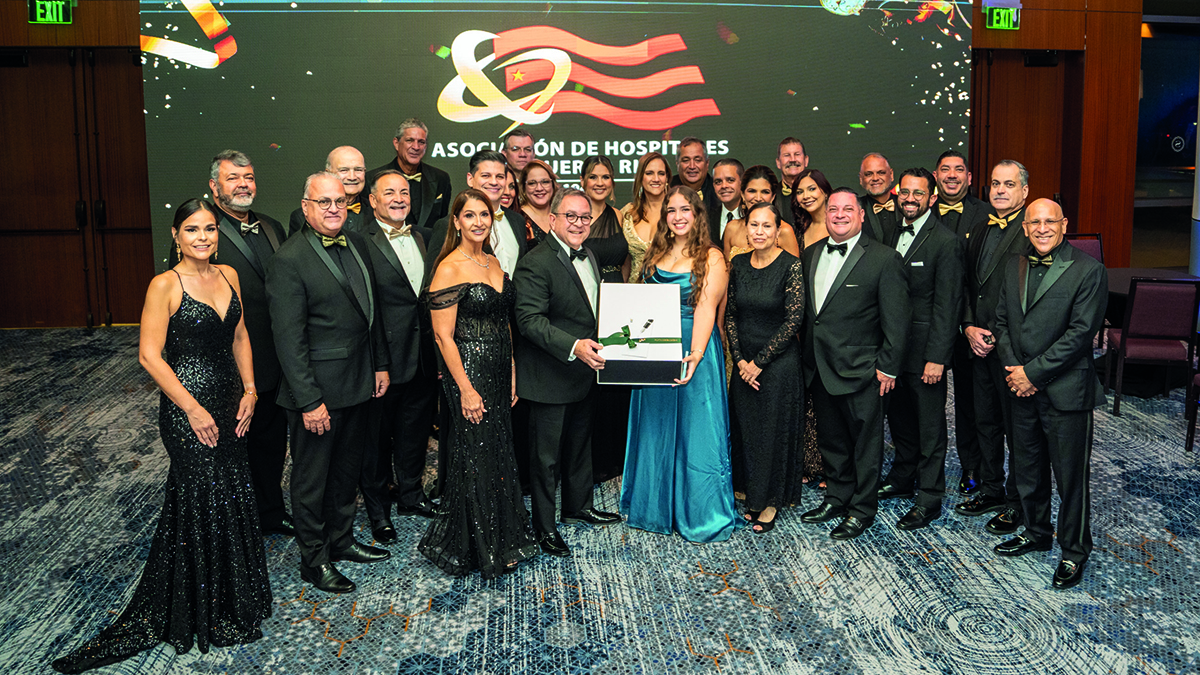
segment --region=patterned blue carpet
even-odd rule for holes
[[[1095,548],[1084,583],[1071,591],[1053,591],[1049,584],[1059,551],[1001,560],[990,549],[999,539],[982,532],[983,521],[947,514],[927,530],[907,534],[893,527],[908,502],[885,502],[876,525],[854,542],[835,543],[822,527],[800,525],[798,508],[785,510],[775,531],[761,536],[742,529],[729,541],[701,546],[624,527],[562,526],[575,557],[565,560],[542,556],[498,581],[447,578],[416,554],[425,521],[400,518],[393,560],[371,566],[343,565],[360,590],[348,596],[329,596],[299,582],[297,549],[289,538],[269,537],[268,559],[276,605],[262,640],[249,646],[181,654],[163,646],[99,673],[386,673],[499,674],[772,673],[1182,673],[1200,670],[1200,568],[1195,560],[1200,533],[1200,472],[1194,455],[1184,453],[1183,392],[1176,389],[1167,400],[1125,399],[1120,419],[1098,410],[1092,471]],[[136,362],[137,328],[0,332],[0,624],[0,673],[49,673],[49,661],[97,632],[122,608],[142,567],[160,505],[168,462],[157,435],[157,389]],[[600,486],[597,505],[615,512],[620,480]],[[808,491],[802,508],[815,507],[821,495]],[[959,469],[953,457],[946,473],[956,485]],[[371,538],[360,509],[360,538]]]

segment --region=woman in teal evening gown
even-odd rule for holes
[[[715,325],[718,306],[726,291],[728,275],[721,251],[710,244],[704,206],[696,192],[682,185],[668,191],[654,236],[645,256],[640,278],[646,283],[679,285],[683,343],[687,351],[685,376],[674,386],[649,386],[634,389],[630,409],[628,440],[620,507],[631,527],[666,534],[677,532],[691,542],[713,542],[729,538],[738,519],[732,487],[728,407],[722,348]]]

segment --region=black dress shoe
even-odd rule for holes
[[[589,508],[577,513],[569,516],[563,514],[562,523],[573,524],[583,522],[589,523],[595,525],[604,525],[613,524],[621,522],[621,517],[617,514],[600,511],[594,508]]]
[[[1031,552],[1044,551],[1050,550],[1052,544],[1049,540],[1041,542],[1032,539],[1022,534],[995,546],[994,550],[998,555],[1008,557],[1014,557],[1023,555]]]
[[[963,473],[959,483],[959,492],[961,495],[968,496],[975,494],[979,489],[981,485],[980,481],[976,479],[975,470],[968,470]]]
[[[296,537],[296,532],[291,522],[289,517],[285,516],[276,524],[262,527],[263,534],[277,534],[292,537]]]
[[[569,548],[559,533],[555,532],[554,533],[544,534],[538,538],[538,542],[543,552],[558,557],[571,557],[571,553]]]
[[[395,543],[398,539],[396,531],[393,524],[390,520],[385,520],[372,526],[372,531],[375,542],[381,544],[387,545]]]
[[[877,495],[879,500],[883,500],[897,498],[911,498],[913,493],[913,488],[904,489],[889,483],[884,485],[878,490]]]
[[[1015,508],[1009,507],[991,519],[985,526],[985,530],[991,534],[1000,535],[1007,535],[1014,534],[1020,527],[1023,522],[1023,514]]]
[[[830,532],[830,537],[837,540],[850,540],[858,537],[873,523],[873,519],[863,520],[853,516],[849,516]]]
[[[397,514],[403,516],[410,516],[414,515],[431,518],[435,515],[435,511],[436,505],[425,495],[423,494],[414,505],[405,507],[397,503],[396,508]]]
[[[300,570],[300,574],[303,581],[310,583],[320,590],[331,593],[348,593],[356,590],[356,584],[341,574],[330,562],[313,568],[306,567],[302,564]]]
[[[941,515],[941,506],[927,508],[918,506],[912,507],[897,523],[897,528],[901,530],[910,531],[924,528],[928,526]]]
[[[845,515],[846,511],[844,507],[834,505],[828,502],[823,502],[820,506],[801,515],[801,521],[810,524],[827,522],[841,517]]]
[[[1056,570],[1053,577],[1052,584],[1055,589],[1068,589],[1078,584],[1082,578],[1082,574],[1086,564],[1086,561],[1077,562],[1068,560],[1062,560]]]
[[[345,550],[332,554],[330,557],[332,561],[346,561],[358,563],[372,563],[387,560],[390,556],[390,552],[384,549],[378,548],[356,542]]]
[[[1006,507],[1006,502],[1003,498],[981,494],[968,501],[959,504],[955,507],[955,511],[960,514],[970,516],[976,516],[995,511],[1000,511]]]

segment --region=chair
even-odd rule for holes
[[[1194,360],[1197,340],[1197,317],[1200,312],[1200,279],[1160,279],[1135,277],[1131,280],[1123,327],[1109,329],[1109,347],[1106,364],[1105,389],[1107,394],[1112,377],[1114,355],[1116,360],[1116,381],[1113,414],[1118,416],[1125,363],[1176,366],[1187,369],[1187,379],[1190,383],[1195,374]]]
[[[1200,399],[1200,374],[1196,374],[1186,391],[1187,399],[1185,403],[1185,416],[1188,426],[1186,442],[1186,450],[1191,453],[1195,438],[1198,399]]]
[[[1094,258],[1103,264],[1104,262],[1102,238],[1100,233],[1069,233],[1064,236],[1071,244]]]

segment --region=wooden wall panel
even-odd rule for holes
[[[19,235],[10,233],[0,236],[0,268],[6,291],[0,305],[0,328],[77,326],[86,325],[88,285],[87,272],[83,267],[83,236],[78,233],[48,234],[44,233]]]
[[[73,23],[68,25],[41,25],[28,23],[28,9],[27,0],[0,0],[0,46],[36,46],[40,47],[71,46],[117,46],[140,47],[139,3],[135,0],[83,0],[74,10]]]

